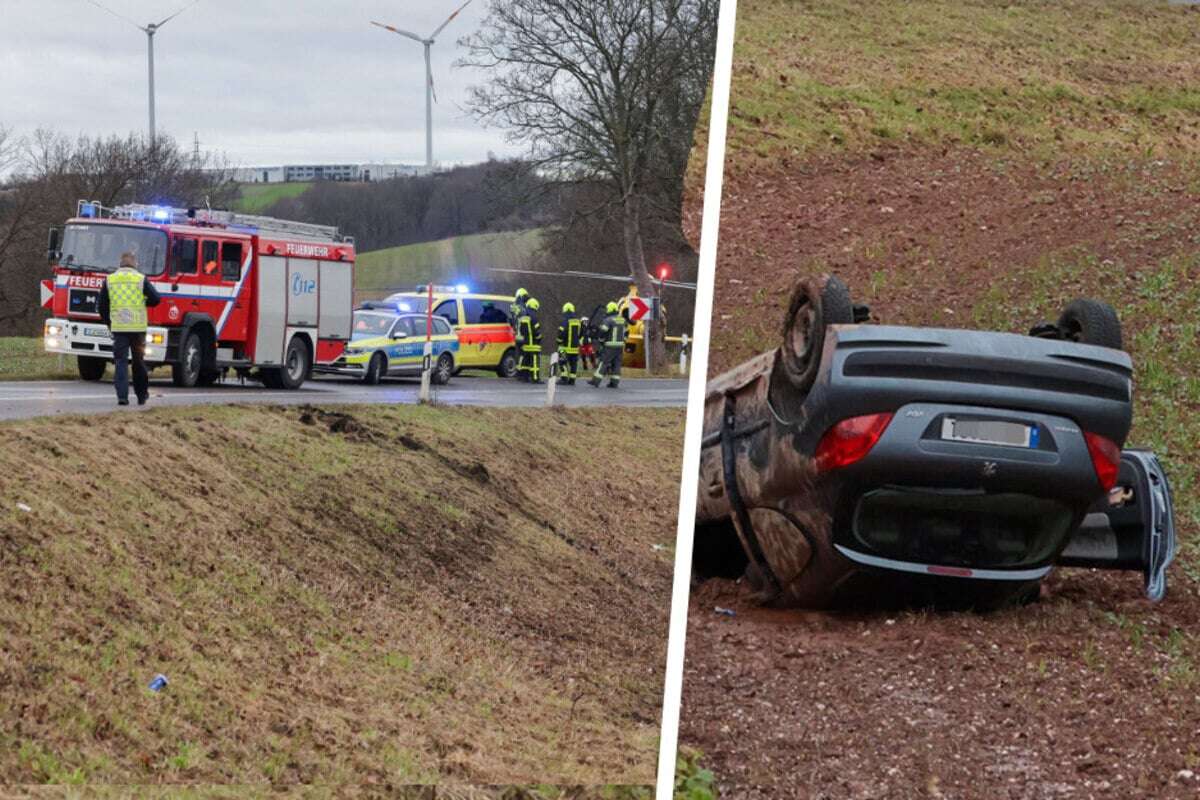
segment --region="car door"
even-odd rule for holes
[[[418,342],[413,323],[413,317],[407,316],[400,316],[396,321],[389,334],[390,342],[386,349],[390,374],[409,374],[420,367],[421,345],[424,338],[423,331]]]
[[[1060,565],[1142,572],[1147,597],[1154,601],[1161,600],[1166,592],[1166,570],[1177,551],[1171,492],[1165,473],[1153,452],[1142,450],[1124,450],[1122,454],[1117,484],[1113,491],[1091,508],[1082,525],[1072,536],[1058,561]]]

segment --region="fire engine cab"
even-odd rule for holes
[[[82,379],[100,380],[113,353],[109,330],[100,322],[98,300],[106,275],[117,269],[122,252],[134,252],[140,269],[159,292],[163,302],[149,310],[145,357],[148,366],[169,364],[177,387],[214,384],[228,368],[245,377],[254,373],[267,387],[295,389],[309,377],[315,364],[336,361],[350,338],[353,307],[354,241],[337,233],[337,228],[223,211],[172,208],[134,204],[108,209],[95,202],[79,201],[76,217],[50,233],[49,255],[54,278],[51,318],[44,323],[45,351],[76,356]]]

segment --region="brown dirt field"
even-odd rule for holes
[[[726,171],[709,374],[714,375],[777,343],[788,294],[799,276],[830,271],[846,280],[857,302],[869,302],[877,322],[1023,331],[1074,296],[1100,296],[1120,308],[1140,390],[1132,442],[1169,454],[1182,547],[1167,600],[1155,607],[1142,599],[1138,576],[1061,569],[1049,579],[1040,602],[988,615],[917,610],[851,614],[763,610],[739,584],[713,580],[694,587],[689,622],[680,743],[699,749],[724,798],[1060,798],[1193,797],[1200,795],[1200,619],[1200,505],[1194,500],[1200,441],[1194,415],[1200,401],[1194,300],[1200,283],[1200,170],[1195,163],[1116,157],[1043,162],[965,148],[940,150],[899,147],[856,156],[818,156],[759,169]],[[733,619],[713,613],[716,606],[734,608]]]
[[[338,409],[237,407],[155,410],[147,413],[0,424],[0,784],[320,784],[378,791],[405,784],[648,784],[654,780],[683,416],[678,410],[533,411],[399,406]],[[635,446],[664,466],[631,483],[613,465]],[[145,688],[157,671],[172,681],[160,695]],[[629,505],[668,513],[626,514]]]
[[[846,281],[857,301],[870,303],[881,321],[896,324],[936,324],[957,327],[970,323],[964,316],[999,277],[1073,249],[1126,265],[1131,273],[1200,243],[1200,163],[1117,159],[1034,162],[968,149],[934,152],[894,149],[849,159],[830,156],[761,170],[725,172],[709,370],[713,376],[777,343],[784,307],[798,276],[829,271]],[[1012,330],[1029,327],[1017,319]]]

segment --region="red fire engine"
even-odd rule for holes
[[[267,387],[294,389],[302,384],[316,364],[335,361],[352,333],[354,239],[338,235],[337,228],[221,211],[129,205],[108,209],[95,202],[80,201],[76,216],[61,230],[51,230],[49,254],[54,275],[52,314],[43,327],[46,352],[76,355],[81,378],[99,381],[112,354],[111,338],[98,313],[99,292],[107,274],[117,269],[122,252],[134,252],[140,268],[162,296],[162,303],[150,310],[145,352],[148,365],[169,364],[175,385],[187,387],[212,384],[229,368],[245,378],[254,370]]]

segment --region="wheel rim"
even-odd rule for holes
[[[200,350],[198,342],[193,338],[189,340],[187,351],[185,354],[185,371],[190,376],[198,376],[200,364]]]
[[[438,359],[438,365],[437,363],[439,379],[444,381],[448,380],[452,371],[452,360],[444,355]]]
[[[809,360],[813,343],[812,331],[814,327],[815,313],[811,303],[805,300],[797,310],[793,319],[793,323],[789,332],[789,344],[791,349],[801,363],[806,365]]]
[[[301,379],[303,375],[303,358],[299,347],[293,347],[289,349],[287,361],[287,373],[291,381],[297,381]]]

